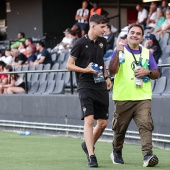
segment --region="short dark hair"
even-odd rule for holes
[[[7,65],[6,64],[5,69],[9,70],[10,73],[11,71],[12,73],[13,69],[11,65]]]
[[[6,65],[6,63],[2,61],[0,61],[0,67],[1,65],[3,69]]]
[[[95,14],[91,16],[89,20],[89,22],[94,22],[98,24],[103,24],[108,23],[108,20],[105,16],[101,15]]]
[[[18,34],[22,35],[23,38],[25,38],[25,33],[23,32],[19,32]]]
[[[26,38],[26,40],[27,40],[32,43],[33,43],[33,42],[32,38]]]
[[[45,47],[45,45],[43,41],[40,41],[37,43],[43,47]]]
[[[143,27],[139,24],[135,24],[131,25],[128,29],[128,34],[130,30],[130,29],[134,27],[139,27],[142,31],[142,35],[144,35],[144,31]]]

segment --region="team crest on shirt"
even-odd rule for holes
[[[100,48],[103,48],[103,43],[99,43]]]
[[[83,108],[83,112],[85,113],[86,112],[86,108],[84,106]]]

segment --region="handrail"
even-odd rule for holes
[[[66,69],[60,69],[58,70],[41,70],[27,71],[20,71],[6,72],[0,72],[0,74],[25,74],[25,86],[26,94],[28,91],[28,89],[27,82],[28,84],[27,79],[27,74],[30,73],[40,73],[55,72],[70,72],[70,82],[71,94],[73,94],[73,80],[72,71],[70,71]]]

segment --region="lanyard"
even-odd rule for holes
[[[135,61],[135,64],[138,65],[140,63],[138,62],[137,62],[136,58],[133,52],[132,51],[132,50],[128,44],[126,45],[128,46],[133,57]],[[140,56],[139,60],[140,62],[141,54],[141,50],[139,46]]]

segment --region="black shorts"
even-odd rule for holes
[[[109,99],[109,95],[107,90],[103,90],[87,89],[79,89],[78,92],[79,92],[79,96],[81,105],[82,112],[82,116],[81,120],[84,120],[84,117],[88,115],[94,115],[94,119],[108,119],[109,113],[108,115]]]

